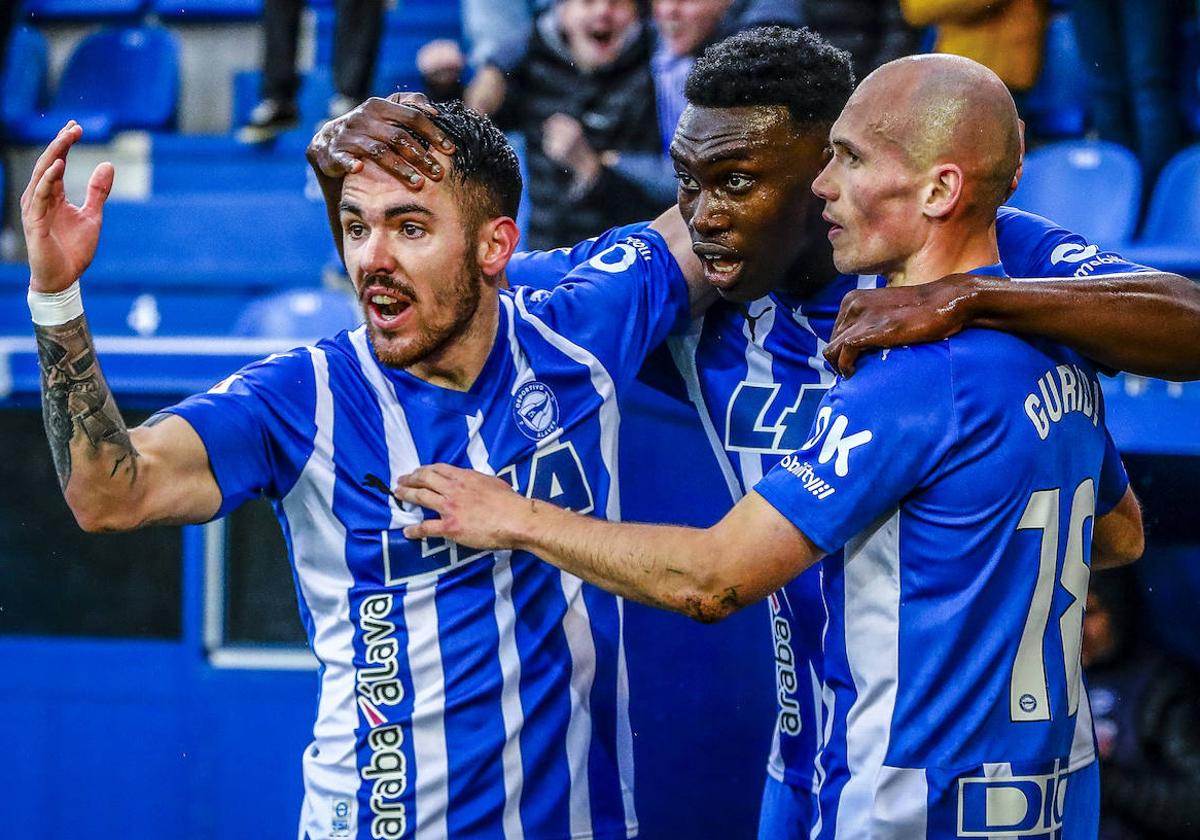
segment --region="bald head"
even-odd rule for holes
[[[903,58],[883,65],[861,82],[846,108],[863,108],[871,116],[872,130],[899,146],[915,168],[925,169],[939,163],[955,163],[963,170],[965,184],[963,199],[969,211],[990,218],[1008,197],[1021,157],[1021,140],[1018,116],[1011,94],[996,74],[976,61],[957,56],[934,54]]]

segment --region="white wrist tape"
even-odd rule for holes
[[[34,324],[41,326],[60,326],[84,314],[79,281],[77,280],[61,292],[46,293],[30,290],[27,295],[27,301]]]

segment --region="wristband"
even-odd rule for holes
[[[75,280],[66,290],[52,293],[38,292],[30,289],[27,295],[27,300],[33,323],[40,326],[58,326],[84,315],[79,281]]]

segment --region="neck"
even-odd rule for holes
[[[466,391],[471,388],[479,376],[494,344],[499,321],[499,297],[489,289],[485,289],[475,314],[462,332],[440,348],[407,368],[409,373],[433,385],[459,391]]]
[[[963,224],[945,225],[938,229],[916,253],[909,257],[899,269],[885,273],[889,286],[912,286],[931,282],[952,274],[969,272],[974,269],[999,262],[999,256],[994,222],[986,227]]]

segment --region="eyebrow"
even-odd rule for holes
[[[384,218],[390,220],[400,216],[412,214],[419,214],[429,216],[433,215],[432,211],[424,205],[412,203],[391,206],[384,211]],[[359,206],[344,200],[339,205],[339,212],[362,217],[364,213]]]
[[[709,165],[725,161],[743,161],[751,158],[753,147],[739,146],[691,158],[682,150],[673,147],[668,151],[672,159],[681,163],[689,163],[701,165]]]

